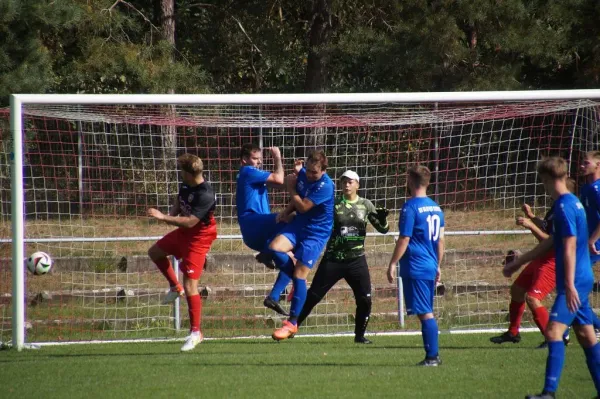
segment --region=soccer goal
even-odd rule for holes
[[[442,277],[445,289],[437,292],[436,307],[442,331],[476,331],[505,327],[510,281],[501,276],[501,262],[506,249],[529,249],[536,242],[513,222],[525,201],[542,217],[550,202],[535,174],[536,162],[545,155],[559,155],[570,161],[571,175],[577,176],[578,162],[586,151],[599,148],[600,122],[600,90],[506,92],[235,95],[12,95],[9,131],[8,112],[0,113],[0,232],[0,342],[12,341],[19,350],[26,343],[75,342],[132,339],[178,338],[187,334],[186,316],[180,320],[179,307],[159,305],[167,285],[146,254],[148,247],[171,228],[151,221],[144,215],[150,206],[166,212],[179,187],[175,158],[188,151],[204,159],[205,176],[217,193],[218,239],[212,249],[200,283],[204,299],[202,329],[206,337],[240,337],[268,335],[282,320],[261,304],[277,274],[254,261],[252,252],[242,244],[237,224],[234,195],[240,145],[251,141],[263,147],[280,146],[287,172],[292,168],[294,159],[305,157],[310,148],[323,147],[329,158],[328,174],[336,180],[348,168],[361,175],[359,195],[391,210],[389,235],[370,233],[366,246],[373,287],[373,309],[369,332],[392,332],[417,330],[417,321],[399,317],[398,287],[387,284],[385,272],[397,232],[398,212],[407,196],[405,176],[407,167],[416,163],[426,164],[433,172],[429,194],[441,204],[446,214],[447,248]],[[322,334],[353,331],[354,303],[350,288],[341,281],[315,309],[301,333]],[[55,262],[50,273],[42,276],[27,275],[23,260],[34,251],[46,251]],[[285,205],[286,194],[273,190],[270,195],[274,212]],[[273,167],[265,151],[265,169]]]

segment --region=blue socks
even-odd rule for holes
[[[422,333],[423,343],[427,358],[433,358],[439,355],[438,334],[438,326],[435,318],[429,318],[431,319],[421,320],[422,329]]]
[[[565,347],[564,343],[561,339],[560,341],[552,341],[548,342],[548,346],[549,352],[547,360],[544,391],[552,392],[556,392],[558,387],[565,359]]]
[[[280,269],[279,273],[271,291],[269,295],[270,298],[276,301],[279,301],[280,296],[284,291],[289,283],[292,279],[293,271],[293,263],[291,259],[287,254],[280,252],[274,252],[274,260],[276,264]]]
[[[594,383],[596,390],[600,396],[600,343],[595,343],[597,344],[589,348],[584,348],[584,352],[586,357],[586,362]]]
[[[297,319],[301,312],[307,297],[307,287],[305,279],[300,279],[295,277],[291,280],[293,280],[294,292],[290,310],[290,320],[293,324],[297,324]]]

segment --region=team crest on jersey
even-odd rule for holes
[[[191,203],[192,202],[194,198],[194,194],[192,193],[193,194],[189,194],[188,199],[188,203]]]
[[[357,210],[357,217],[360,219],[364,219],[365,217],[365,210],[364,210],[360,209],[362,210]]]

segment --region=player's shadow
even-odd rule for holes
[[[491,344],[488,346],[481,345],[465,346],[448,346],[440,345],[440,353],[449,350],[458,350],[481,349],[485,350],[489,349],[498,350],[525,350],[529,351],[534,350],[538,350],[533,346],[504,346],[495,344]],[[382,346],[370,345],[366,345],[362,347],[366,348],[364,349],[375,350],[402,349],[410,349],[423,350],[422,346],[396,345],[388,345]]]

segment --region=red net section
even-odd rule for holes
[[[249,141],[281,148],[287,172],[296,158],[302,158],[314,147],[324,148],[329,158],[329,175],[336,180],[347,168],[356,171],[361,177],[360,195],[391,210],[390,225],[397,232],[398,212],[406,198],[406,168],[415,163],[427,164],[433,173],[429,194],[441,204],[446,214],[448,253],[444,267],[445,292],[437,297],[436,306],[442,328],[474,328],[504,325],[509,281],[500,276],[501,254],[512,248],[526,249],[535,242],[527,235],[496,235],[499,231],[515,230],[514,220],[522,203],[530,203],[539,214],[549,205],[534,171],[538,160],[544,155],[559,155],[571,161],[571,173],[575,176],[581,154],[598,146],[598,104],[588,100],[491,104],[359,104],[171,106],[100,106],[28,105],[24,110],[24,168],[26,253],[41,249],[51,255],[56,263],[50,275],[27,278],[28,341],[106,339],[174,335],[173,308],[159,305],[167,285],[145,254],[151,243],[171,229],[146,218],[146,209],[153,206],[166,213],[179,188],[175,158],[185,152],[197,155],[204,160],[205,176],[217,193],[219,239],[214,245],[200,284],[204,288],[203,329],[206,336],[239,336],[269,334],[281,319],[261,305],[276,275],[253,261],[252,254],[239,239],[234,197],[240,146]],[[369,236],[366,246],[374,291],[370,331],[398,330],[397,289],[385,281],[385,269],[394,244],[393,236]],[[315,310],[302,330],[306,332],[347,332],[353,330],[354,299],[348,286],[341,281]],[[0,114],[3,147],[0,168],[2,237],[9,237],[10,200],[8,114]],[[0,268],[2,341],[10,334],[10,245],[3,242]],[[272,212],[285,205],[286,197],[283,192],[271,191]],[[187,307],[182,305],[182,331],[187,331]],[[265,169],[272,169],[272,161],[265,151]],[[406,327],[418,328],[413,320]],[[474,230],[485,235],[471,236]]]

